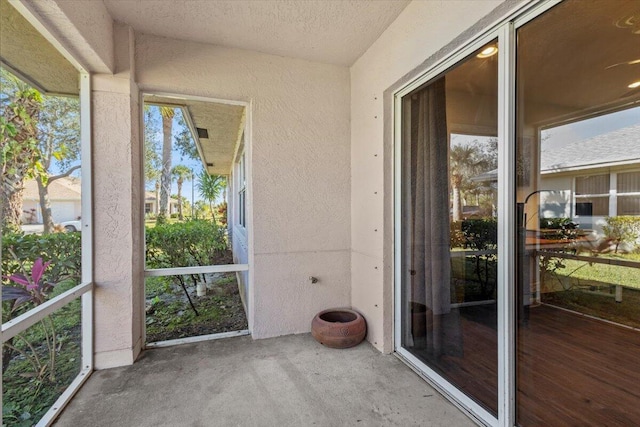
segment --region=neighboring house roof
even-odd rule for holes
[[[48,187],[49,199],[59,201],[81,201],[81,183],[79,178],[71,177],[64,177],[55,180],[50,183]],[[39,194],[36,180],[25,180],[24,187],[23,200],[28,201],[39,201]]]
[[[149,191],[145,191],[145,202],[155,202],[156,199],[155,192]],[[177,203],[177,198],[175,197],[170,197],[171,202]]]
[[[596,167],[640,163],[640,125],[634,125],[584,140],[575,141],[557,149],[541,149],[541,171],[546,174],[571,170],[587,169]],[[471,180],[478,182],[497,182],[498,169],[495,169],[471,178]]]
[[[640,163],[640,125],[635,125],[597,136],[591,138],[570,143],[561,148],[544,150],[544,146],[541,153],[541,171],[547,173],[558,172],[571,169],[582,169],[593,168],[606,165]]]

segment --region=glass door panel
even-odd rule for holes
[[[517,422],[521,425],[636,425],[640,419],[640,299],[640,183],[640,28],[637,2],[614,0],[577,1],[567,0],[517,30],[516,158],[518,259],[517,342]]]
[[[402,98],[402,114],[401,241],[402,347],[493,414],[497,415],[497,211],[497,41],[493,41],[441,76]]]

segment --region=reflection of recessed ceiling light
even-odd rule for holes
[[[495,46],[489,46],[482,50],[477,56],[479,58],[486,58],[494,55],[498,52],[498,48]]]
[[[640,59],[634,59],[636,60],[632,60],[624,62],[617,63],[606,67],[605,69],[608,69],[623,65],[636,65],[640,64]]]
[[[637,82],[634,82],[628,85],[628,88],[634,89],[640,87],[640,81],[635,81]]]

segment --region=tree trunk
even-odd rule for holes
[[[178,207],[178,212],[179,220],[182,221],[184,220],[183,214],[182,187],[183,181],[180,177],[177,181],[177,187]]]
[[[5,183],[0,199],[2,202],[2,224],[3,232],[8,230],[19,231],[21,221],[23,202],[23,191],[24,189],[22,185],[9,189],[7,184]]]
[[[162,115],[163,129],[162,171],[161,176],[160,201],[158,217],[167,217],[169,199],[171,188],[172,140],[172,126],[173,116],[169,117],[168,115]]]
[[[48,185],[44,185],[40,176],[39,175],[36,179],[38,187],[40,208],[41,208],[42,217],[44,229],[44,234],[48,234],[52,232],[54,227],[54,224],[52,216],[49,196],[48,191]]]
[[[453,201],[453,205],[452,220],[455,221],[460,221],[462,218],[462,202],[460,192],[459,184],[454,177],[452,184]]]
[[[160,189],[160,181],[158,180],[156,180],[155,187],[155,215],[157,216],[159,212]]]
[[[3,161],[0,165],[2,172],[0,183],[1,224],[3,232],[11,230],[19,231],[21,221],[23,202],[24,180],[35,167],[36,162],[40,159],[40,154],[37,148],[37,122],[39,117],[40,103],[36,92],[24,94],[5,106],[1,112],[5,122],[12,125],[17,133],[11,137],[5,137],[4,132],[0,144],[3,155]]]

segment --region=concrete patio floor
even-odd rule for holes
[[[54,425],[65,426],[346,426],[474,426],[473,422],[394,356],[381,354],[366,342],[347,350],[329,349],[315,342],[309,334],[253,341],[250,337],[231,338],[145,351],[133,366],[94,372]]]

